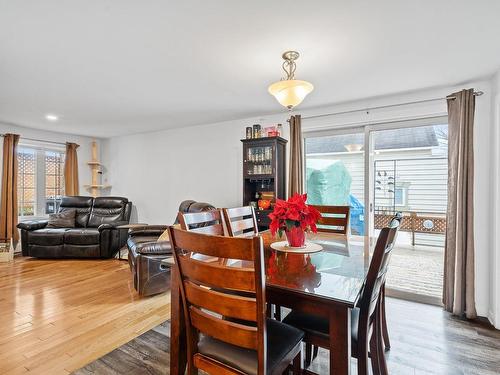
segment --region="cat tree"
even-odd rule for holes
[[[102,184],[102,164],[98,159],[98,155],[97,142],[93,141],[91,145],[91,160],[87,162],[87,163],[91,169],[91,184],[85,186],[90,192],[93,197],[98,197],[102,190],[111,188],[111,185]]]

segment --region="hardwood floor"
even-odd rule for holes
[[[12,264],[0,264],[0,313],[2,317],[0,328],[0,374],[67,374],[76,370],[77,375],[88,374],[168,374],[169,358],[168,322],[161,325],[170,315],[168,294],[149,298],[139,298],[133,289],[127,263],[119,260],[41,260],[17,258]],[[500,332],[482,324],[464,321],[450,316],[438,307],[388,298],[387,308],[392,350],[386,354],[391,375],[491,375],[500,373]],[[327,353],[322,351],[311,369],[321,374],[328,372]],[[355,359],[351,364],[355,375]]]
[[[498,375],[500,371],[500,332],[482,324],[455,319],[438,307],[400,300],[388,298],[388,311],[392,348],[386,355],[390,375]],[[162,375],[169,374],[169,322],[165,323],[153,329],[94,362],[75,372],[75,375],[118,375],[122,374],[133,375]],[[328,353],[321,348],[319,355],[309,369],[320,374],[328,374]],[[357,373],[355,359],[351,361],[352,375]]]
[[[116,260],[40,260],[29,258],[16,258],[12,263],[0,263],[0,314],[2,318],[0,328],[0,374],[67,374],[89,363],[147,331],[169,318],[170,314],[170,307],[168,295],[161,295],[150,298],[140,298],[133,289],[129,268],[127,262]]]

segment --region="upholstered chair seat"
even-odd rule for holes
[[[204,336],[198,344],[198,349],[200,353],[217,360],[223,363],[239,370],[248,375],[257,375],[257,366],[258,360],[257,355],[257,351],[246,349],[226,343],[208,336]],[[282,323],[275,320],[266,319],[267,343],[267,373],[272,374],[276,368],[296,345],[300,343],[304,335],[302,331],[288,325]]]

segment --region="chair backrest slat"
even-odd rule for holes
[[[236,295],[231,295],[226,293],[222,293],[215,290],[200,286],[190,281],[186,281],[184,284],[186,292],[186,298],[194,305],[203,305],[209,310],[224,316],[227,317],[249,321],[256,321],[255,298]]]
[[[214,210],[211,210],[199,212],[186,213],[180,212],[178,214],[178,220],[182,229],[206,234],[215,235],[224,235],[224,226],[221,212],[218,208]]]
[[[248,349],[258,350],[258,341],[257,339],[258,333],[257,327],[237,323],[222,319],[207,313],[196,307],[190,306],[190,314],[191,324],[202,333],[231,344]]]
[[[250,206],[243,206],[245,207],[227,208],[223,209],[223,213],[226,226],[228,233],[231,237],[241,236],[245,237],[252,236],[258,234],[258,228],[254,208]]]
[[[219,262],[209,262],[196,260],[187,256],[180,256],[179,260],[184,276],[196,283],[215,288],[221,288],[242,291],[255,291],[254,274],[253,269],[245,268],[233,268],[221,265]]]
[[[190,235],[198,232],[194,231],[179,231],[177,234],[177,242],[179,247],[185,249],[189,246],[195,246],[198,253],[214,257],[219,257],[229,259],[239,259],[253,261],[254,254],[252,250],[253,246],[252,242],[244,238],[233,238],[233,241],[229,242],[227,240],[228,237],[220,236],[211,236],[209,241],[204,237]]]
[[[320,212],[322,216],[317,225],[318,231],[345,234],[349,233],[350,213],[350,206],[334,206],[314,205],[310,205],[315,208]]]

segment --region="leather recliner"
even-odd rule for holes
[[[43,258],[112,258],[120,248],[125,245],[127,238],[127,229],[119,229],[118,226],[128,224],[130,217],[132,205],[127,198],[119,197],[106,197],[68,196],[62,198],[58,212],[76,209],[75,228],[47,228],[48,220],[41,220],[22,222],[18,224],[21,234],[22,255]]]
[[[129,231],[129,236],[127,241],[128,251],[128,260],[132,274],[134,287],[141,296],[147,296],[164,292],[170,289],[170,267],[161,264],[162,259],[171,258],[171,246],[169,241],[157,241],[161,234],[167,229],[167,225],[150,225],[148,226],[134,228]],[[201,212],[215,209],[215,207],[207,203],[197,202],[190,200],[186,200],[181,203],[179,207],[179,212]]]

